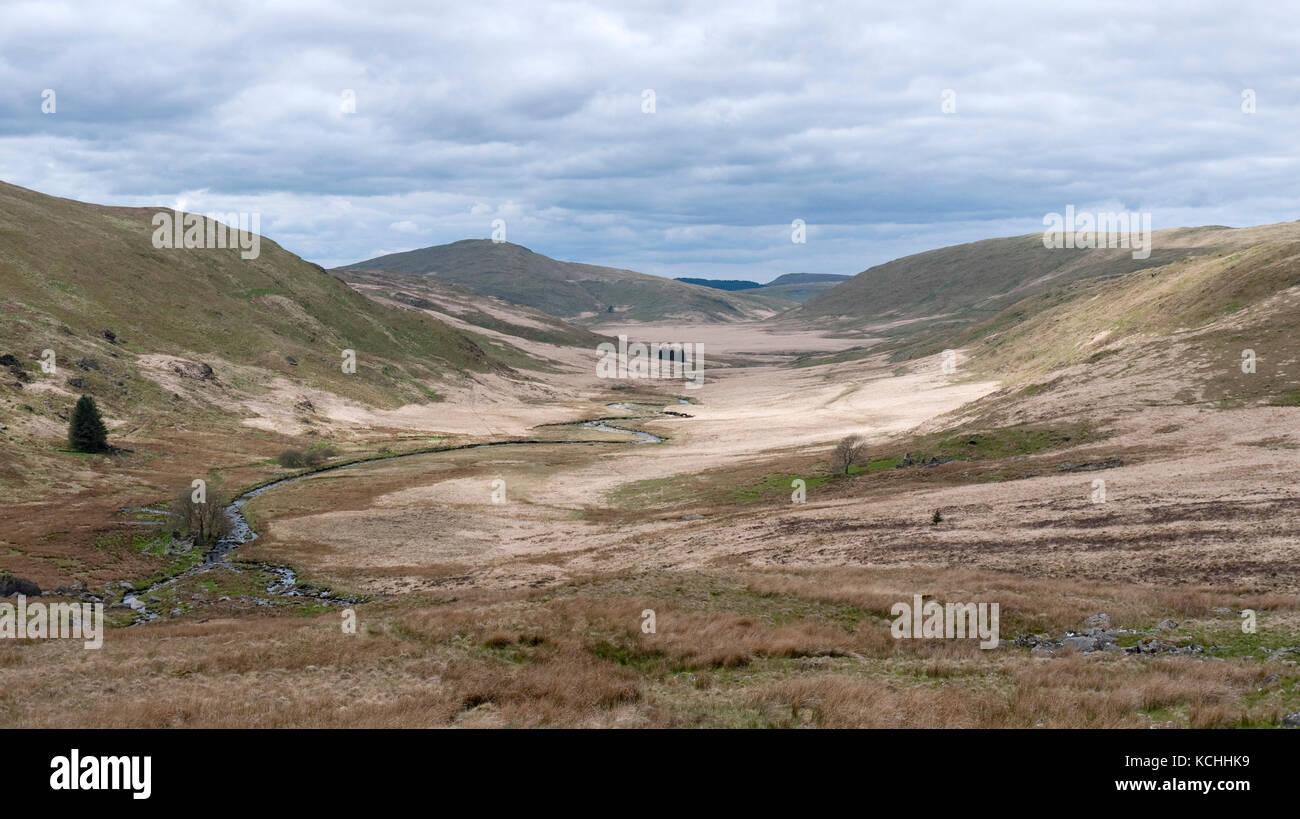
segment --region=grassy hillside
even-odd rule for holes
[[[1210,370],[1218,381],[1232,381],[1214,395],[1234,395],[1243,399],[1280,399],[1300,382],[1300,372],[1287,373],[1300,359],[1300,343],[1293,332],[1300,318],[1300,225],[1273,225],[1262,242],[1239,250],[1192,258],[1102,282],[1080,282],[1047,291],[1022,301],[954,341],[974,352],[974,363],[984,372],[1005,379],[1041,378],[1075,365],[1091,365],[1116,357],[1148,355],[1177,344],[1183,351],[1184,370],[1197,368],[1207,356],[1215,361]],[[1239,365],[1243,349],[1254,349],[1258,357],[1256,374],[1243,373]]]
[[[786,308],[806,301],[831,289],[839,283],[853,277],[843,275],[794,273],[782,275],[766,284],[745,280],[716,280],[693,278],[679,278],[674,280],[730,292],[745,291],[747,295],[763,297],[770,300],[773,304]]]
[[[146,383],[131,379],[137,355],[164,354],[202,361],[209,358],[252,367],[381,406],[426,400],[436,382],[462,371],[487,371],[501,366],[475,338],[422,314],[379,307],[322,270],[262,237],[259,259],[245,260],[231,249],[155,249],[152,244],[154,208],[108,208],[48,196],[0,183],[0,281],[4,281],[0,352],[12,354],[34,369],[43,349],[53,349],[65,371],[82,357],[118,359],[115,382],[101,397],[111,405],[149,399]],[[344,375],[340,366],[344,349],[357,351],[357,373]],[[101,369],[74,373],[93,382],[105,372]]]
[[[336,272],[344,276],[361,272],[388,272],[432,276],[508,302],[531,307],[555,316],[572,319],[612,319],[646,321],[679,318],[713,321],[724,321],[767,317],[785,305],[745,294],[726,292],[632,271],[576,263],[557,261],[515,244],[485,240],[463,240],[454,243],[388,255],[339,268]]]
[[[1199,407],[1223,410],[1252,407],[1300,407],[1300,343],[1294,330],[1300,322],[1300,225],[1287,223],[1234,231],[1232,248],[1118,276],[1066,282],[1020,300],[991,317],[966,325],[916,322],[865,355],[884,351],[903,368],[938,366],[933,356],[947,348],[963,348],[968,355],[955,377],[999,380],[1005,387],[962,409],[964,423],[985,426],[1068,417],[1122,417],[1137,407]],[[1244,350],[1255,354],[1254,371],[1242,370]],[[923,357],[926,363],[905,363]]]
[[[1196,256],[1204,256],[1253,243],[1260,228],[1234,230],[1219,226],[1156,231],[1152,238],[1153,249],[1148,259],[1134,259],[1128,249],[1050,249],[1043,247],[1041,234],[987,240],[928,251],[877,265],[805,303],[802,308],[789,314],[789,318],[839,322],[845,324],[927,317],[969,320],[991,316],[1005,307],[1035,293],[1083,279],[1118,276]]]
[[[436,277],[397,273],[338,270],[335,274],[372,299],[429,312],[435,315],[459,321],[478,329],[515,338],[555,345],[593,348],[608,338],[538,310],[476,293],[468,288],[446,282]]]
[[[853,277],[843,275],[794,273],[780,276],[764,286],[760,294],[801,304],[828,292]]]

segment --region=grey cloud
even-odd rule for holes
[[[1104,202],[1153,211],[1156,227],[1190,223],[1252,224],[1300,217],[1284,195],[1300,181],[1293,145],[1300,125],[1300,82],[1292,71],[1300,29],[1271,3],[1187,4],[1179,12],[1113,1],[1052,8],[1037,3],[889,5],[683,2],[670,6],[505,2],[486,7],[385,2],[350,9],[337,3],[235,3],[209,7],[167,2],[104,2],[91,6],[51,3],[10,5],[0,39],[0,169],[4,179],[54,194],[121,204],[169,204],[183,191],[196,191],[205,210],[259,210],[264,232],[297,253],[327,266],[405,248],[489,234],[492,218],[507,218],[510,239],[550,255],[674,275],[772,276],[789,271],[852,273],[901,253],[990,236],[1039,230],[1043,213]],[[810,224],[807,246],[788,242],[789,222],[799,217]],[[43,88],[57,89],[58,113],[39,112]],[[1240,112],[1245,87],[1257,92],[1257,114]],[[943,89],[956,91],[957,114],[939,110]],[[339,110],[343,89],[356,91],[356,114]],[[641,113],[642,89],[655,91],[656,113]]]

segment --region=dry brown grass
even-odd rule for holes
[[[1295,662],[1194,656],[1062,655],[1045,659],[1013,647],[982,652],[973,641],[894,640],[878,610],[918,587],[950,599],[976,599],[977,593],[1019,594],[1017,605],[1065,627],[1098,608],[1138,619],[1247,599],[1198,591],[1155,603],[1135,590],[965,572],[942,576],[894,569],[887,573],[830,571],[604,576],[544,592],[469,592],[458,598],[392,600],[358,606],[358,634],[342,634],[338,613],[228,618],[112,630],[97,653],[64,641],[4,641],[0,651],[0,723],[16,726],[101,727],[493,727],[741,725],[855,727],[1142,727],[1156,724],[1217,727],[1274,723],[1297,703]],[[657,633],[641,632],[641,612],[655,609]],[[1258,693],[1270,673],[1284,678],[1266,694]]]

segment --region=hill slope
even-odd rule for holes
[[[1300,322],[1300,222],[1233,230],[1228,249],[1114,277],[1066,282],[1021,299],[992,317],[966,326],[944,325],[887,340],[882,346],[895,362],[913,360],[904,369],[938,367],[935,355],[947,347],[966,351],[956,376],[1000,381],[1005,387],[961,409],[963,417],[998,426],[1066,418],[1113,422],[1137,413],[1151,413],[1151,427],[1170,431],[1193,411],[1300,407],[1300,344],[1294,329]],[[1294,418],[1273,432],[1284,436],[1294,428]]]
[[[849,324],[940,316],[960,320],[991,316],[1015,301],[1051,287],[1089,278],[1116,276],[1252,243],[1259,228],[1237,229],[1216,226],[1155,231],[1152,236],[1152,251],[1148,259],[1134,259],[1128,249],[1048,249],[1043,246],[1041,234],[984,240],[925,252],[877,265],[809,301],[787,317]]]
[[[745,291],[747,295],[765,297],[774,303],[789,306],[802,303],[829,290],[839,283],[848,280],[851,276],[832,274],[820,274],[792,273],[779,276],[771,282],[764,284],[747,280],[717,280],[694,278],[678,278],[676,281],[727,291]]]
[[[388,272],[432,276],[505,301],[531,307],[561,318],[648,321],[670,319],[725,321],[767,317],[784,306],[743,294],[725,292],[632,271],[555,260],[515,244],[485,240],[464,240],[452,243],[383,256],[335,269],[336,275]]]
[[[440,401],[443,394],[489,378],[498,384],[523,382],[520,369],[545,370],[552,365],[475,326],[454,327],[423,311],[381,305],[263,237],[258,259],[242,259],[236,249],[156,249],[152,217],[162,209],[106,207],[57,198],[0,182],[0,486],[16,492],[40,491],[42,471],[66,481],[69,470],[63,442],[69,409],[81,393],[95,397],[110,425],[110,443],[141,452],[139,468],[163,469],[162,451],[173,467],[202,472],[229,451],[261,435],[262,446],[297,443],[287,436],[306,434],[323,438],[349,413],[392,410]],[[355,372],[344,372],[345,350],[355,354]],[[41,367],[47,351],[53,352],[53,372]]]
[[[0,334],[3,350],[34,364],[43,349],[53,349],[65,368],[81,355],[94,353],[120,358],[125,364],[146,353],[221,357],[234,364],[252,366],[321,385],[380,404],[426,398],[422,384],[464,371],[487,371],[502,366],[473,337],[424,315],[379,307],[325,272],[262,237],[259,258],[244,260],[232,249],[155,249],[152,244],[154,208],[112,208],[61,199],[0,183],[0,279],[4,286],[4,322]],[[357,351],[357,373],[343,374],[340,360],[344,349]]]

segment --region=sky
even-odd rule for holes
[[[423,3],[419,2],[23,2],[0,1],[0,179],[49,194],[106,204],[260,213],[262,234],[326,267],[465,238],[491,238],[497,219],[506,239],[553,257],[674,276],[767,280],[788,272],[852,274],[908,253],[990,237],[1042,232],[1045,214],[1076,211],[1149,211],[1155,228],[1208,224],[1242,226],[1300,219],[1300,23],[1285,3],[1066,3],[566,2]]]

